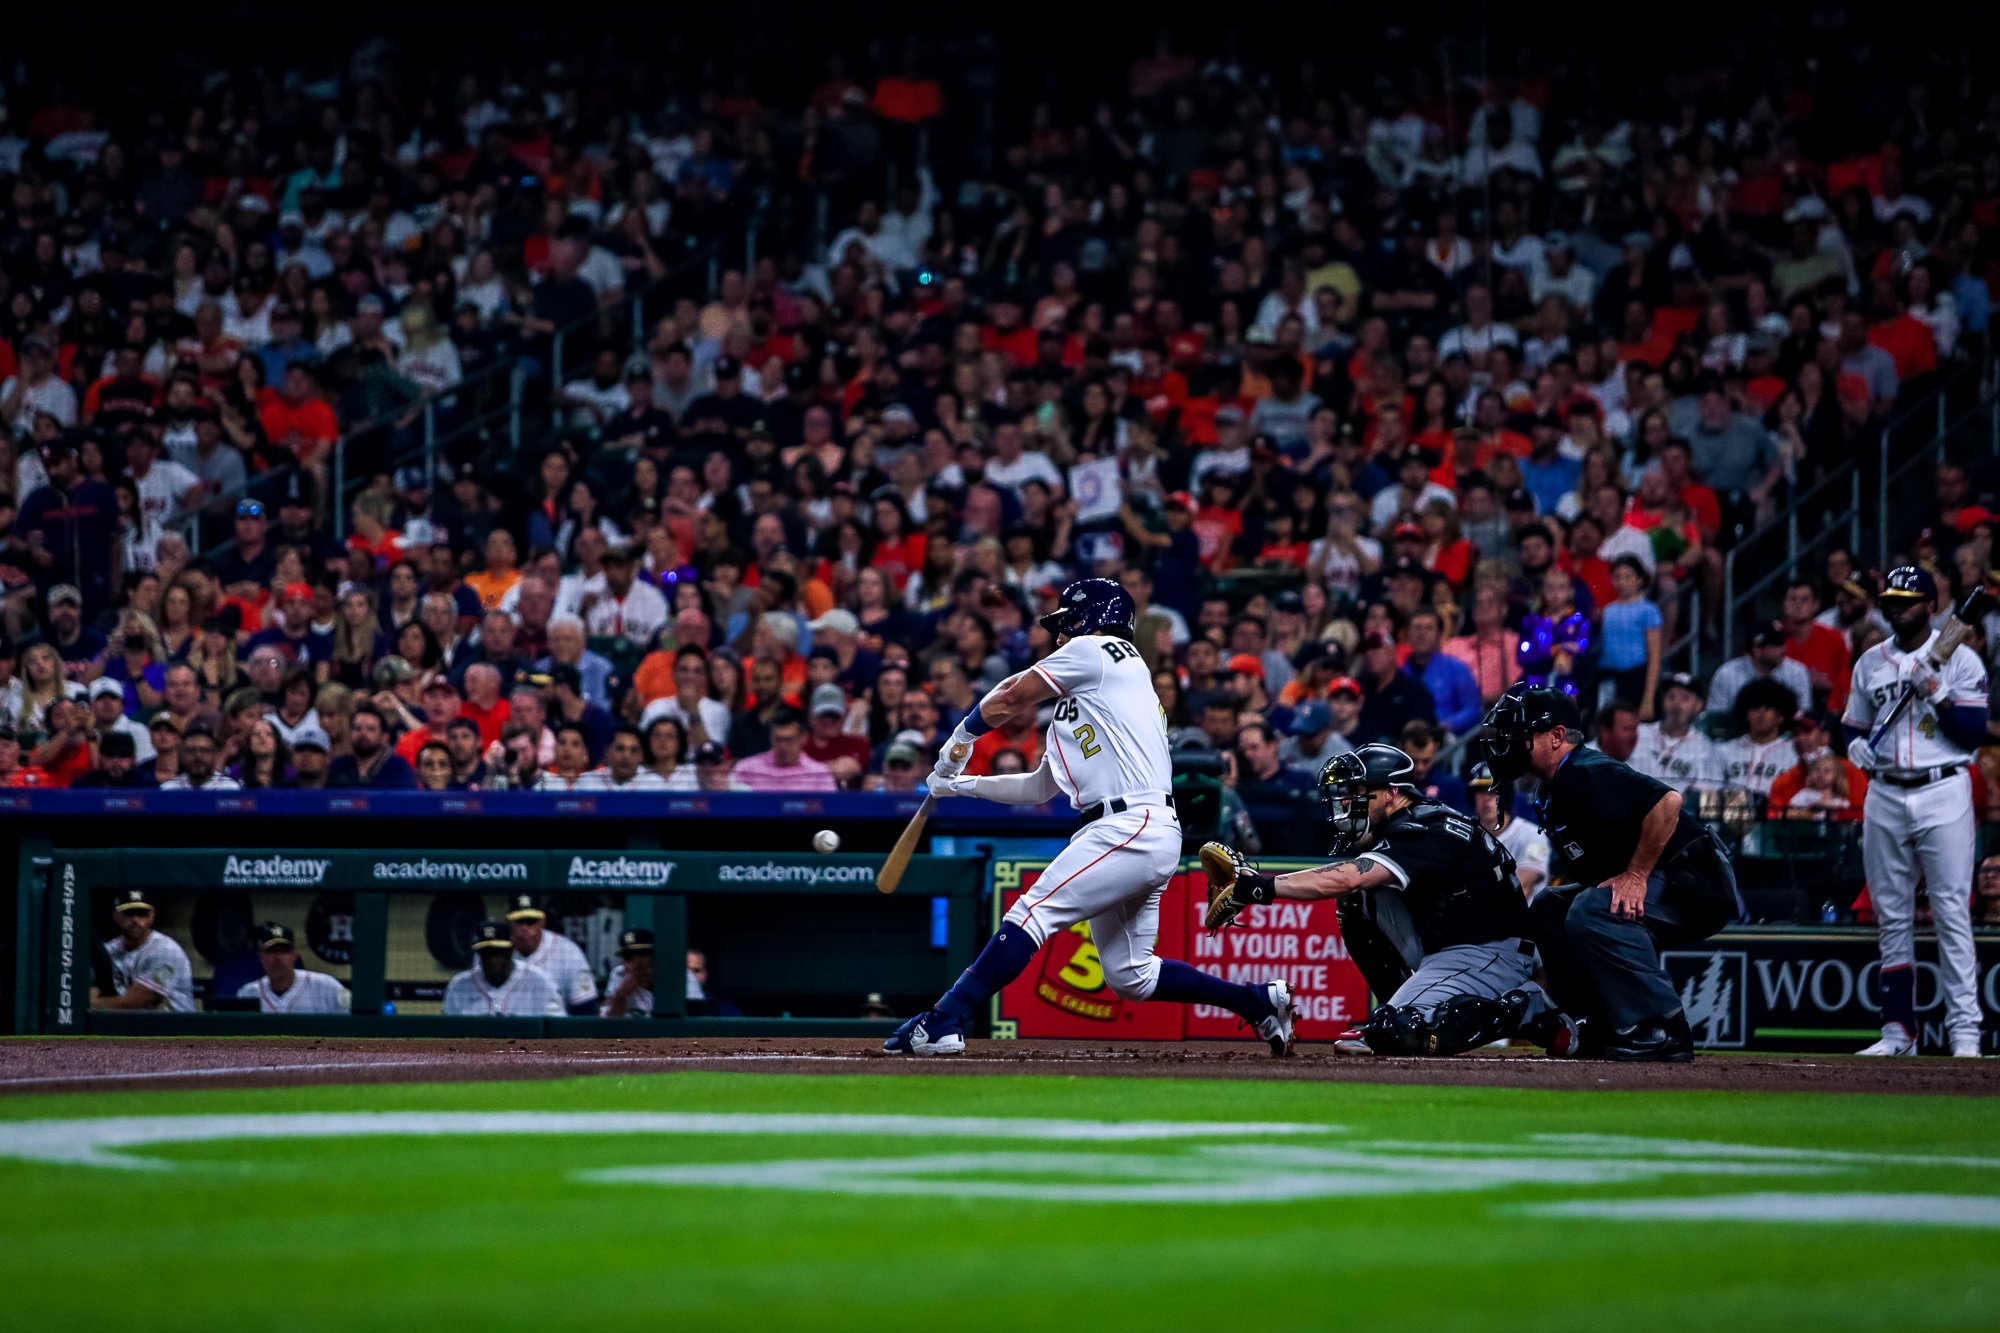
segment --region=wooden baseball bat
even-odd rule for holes
[[[1927,655],[1934,669],[1942,669],[1980,620],[1996,608],[1995,599],[1982,589],[1974,589],[1954,611],[1953,616],[1939,632]],[[1869,741],[1871,749],[1879,745],[1890,729],[1900,718],[1915,698],[1914,688],[1907,683],[1889,713],[1870,734]]]
[[[879,892],[886,894],[895,892],[921,840],[927,822],[936,804],[936,796],[928,794],[892,848],[876,877],[875,886]]]

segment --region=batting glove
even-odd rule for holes
[[[1850,762],[1865,771],[1873,771],[1879,763],[1879,759],[1866,737],[1856,737],[1850,743],[1847,749],[1847,756]]]
[[[954,732],[941,748],[933,772],[934,776],[947,782],[963,774],[972,752],[972,744],[970,739]]]
[[[977,796],[978,778],[962,775],[951,778],[942,777],[935,772],[927,778],[927,789],[933,795],[941,797],[948,796]]]
[[[1934,699],[1944,684],[1938,668],[1926,657],[1920,656],[1910,664],[1908,679],[1917,698],[1926,701]]]

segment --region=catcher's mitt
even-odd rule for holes
[[[1255,900],[1256,869],[1243,855],[1225,844],[1211,841],[1199,848],[1199,860],[1208,881],[1207,908],[1203,924],[1206,931],[1212,934],[1231,924],[1247,902]]]

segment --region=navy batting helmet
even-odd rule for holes
[[[1118,581],[1104,578],[1086,578],[1068,584],[1059,598],[1057,610],[1041,618],[1039,624],[1053,636],[1075,636],[1108,630],[1120,631],[1129,638],[1135,633],[1136,604]]]
[[[1380,741],[1333,757],[1321,768],[1318,786],[1328,822],[1333,825],[1337,847],[1346,845],[1366,834],[1368,827],[1367,793],[1388,787],[1415,793],[1413,761],[1404,751]]]
[[[1887,609],[1906,609],[1911,602],[1921,601],[1926,604],[1935,605],[1937,590],[1936,581],[1929,571],[1918,566],[1906,565],[1892,570],[1887,577],[1885,586],[1878,600]]]
[[[1485,718],[1486,735],[1478,742],[1481,756],[1495,778],[1511,784],[1527,774],[1529,745],[1536,734],[1560,727],[1580,729],[1583,723],[1576,701],[1558,689],[1532,688],[1504,693]]]

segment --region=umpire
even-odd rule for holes
[[[1531,776],[1540,782],[1535,805],[1554,850],[1559,887],[1544,889],[1529,906],[1530,935],[1540,950],[1553,1001],[1584,1022],[1582,1053],[1612,1060],[1685,1062],[1693,1057],[1693,1038],[1680,999],[1660,961],[1659,949],[1693,946],[1743,914],[1728,856],[1712,834],[1683,809],[1680,793],[1597,750],[1582,748],[1581,715],[1574,700],[1557,690],[1531,689],[1501,697],[1487,718],[1486,761],[1501,782]]]

